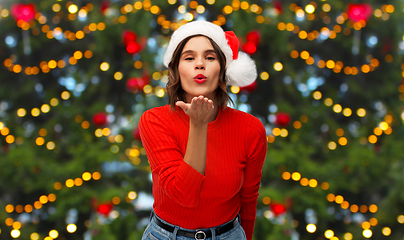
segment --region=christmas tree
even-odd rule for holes
[[[44,0],[16,1],[0,2],[0,59],[2,64],[0,79],[0,239],[140,239],[148,220],[152,203],[150,169],[137,129],[138,121],[144,110],[166,104],[167,69],[162,65],[162,55],[173,31],[182,25],[195,20],[209,20],[227,30],[233,30],[240,39],[240,48],[255,60],[258,71],[257,81],[248,87],[229,87],[235,108],[248,112],[262,120],[267,130],[268,152],[263,171],[254,239],[281,239],[401,239],[404,234],[404,142],[402,138],[404,131],[404,66],[401,62],[404,49],[403,4],[397,0],[373,0],[360,3],[343,0],[289,1],[270,0],[250,1],[176,1],[132,1],[120,0],[86,1]]]

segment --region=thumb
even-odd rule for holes
[[[189,108],[188,107],[186,103],[182,101],[177,101],[176,103],[176,107],[177,106],[181,108],[185,111]]]

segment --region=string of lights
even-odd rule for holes
[[[375,214],[378,210],[377,204],[372,204],[368,206],[364,205],[351,204],[341,195],[336,195],[330,192],[327,196],[327,201],[337,203],[343,209],[349,209],[353,214],[358,212],[365,213],[369,212]],[[285,180],[292,180],[298,182],[303,186],[309,186],[313,188],[319,187],[323,190],[329,190],[329,183],[325,182],[318,184],[318,180],[314,179],[310,179],[303,177],[299,172],[295,172],[291,173],[286,171],[282,173],[282,178]],[[361,225],[363,229],[363,235],[367,238],[372,236],[371,226],[375,226],[378,224],[378,220],[372,216],[368,221],[363,221]],[[325,230],[324,235],[329,239],[338,239],[334,234],[333,230]],[[316,231],[317,227],[313,224],[308,224],[306,228],[308,232],[312,233]],[[383,235],[389,236],[391,232],[390,228],[386,226],[382,230]],[[397,221],[402,224],[404,224],[404,215],[397,215]],[[271,203],[271,199],[267,196],[263,198],[263,203],[267,205]],[[352,240],[352,233],[344,233],[344,239],[348,240]]]
[[[57,198],[56,194],[52,193],[46,195],[41,195],[37,201],[32,204],[20,205],[15,206],[11,204],[6,205],[5,211],[10,214],[14,212],[18,214],[24,213],[31,213],[35,209],[40,210],[45,204],[55,202]],[[98,172],[89,173],[91,172],[84,172],[80,178],[72,179],[67,179],[64,184],[66,188],[71,188],[75,186],[79,187],[79,186],[83,185],[83,181],[98,180],[101,178],[101,174]],[[20,230],[23,226],[21,222],[17,221],[10,217],[5,220],[5,224],[13,228],[10,233],[13,238],[18,238],[20,235]],[[57,238],[58,234],[58,230],[51,230],[49,233],[50,238],[53,239]],[[55,190],[61,190],[63,186],[62,182],[57,182],[53,184]],[[74,229],[78,228],[73,224],[67,224],[67,230],[72,233]],[[39,235],[36,233],[31,233],[31,239],[39,239]],[[44,238],[47,239],[47,237]]]
[[[41,209],[44,205],[48,203],[55,202],[57,198],[56,194],[52,193],[48,195],[43,195],[39,197],[38,201],[32,204],[28,204],[24,206],[20,205],[15,206],[11,204],[6,205],[5,211],[10,214],[14,212],[18,214],[25,213],[23,212],[30,213],[35,209]],[[101,174],[98,172],[89,173],[91,172],[84,172],[80,178],[72,179],[67,179],[63,185],[61,182],[54,182],[54,190],[61,190],[64,186],[68,188],[77,187],[82,186],[84,182],[87,182],[91,180],[98,180],[101,178]],[[17,238],[20,236],[20,230],[23,225],[20,221],[16,221],[12,218],[8,218],[5,220],[5,224],[13,228],[10,233],[12,237]],[[125,198],[125,202],[129,203],[133,202],[137,197],[137,193],[133,191],[130,191]],[[48,236],[43,239],[53,239],[57,238],[59,234],[57,230],[54,229],[49,232],[49,236]],[[73,233],[77,230],[77,226],[71,223],[67,224],[66,228],[69,233]],[[111,201],[112,204],[117,205],[121,203],[121,198],[117,196],[114,196]],[[32,239],[39,239],[39,233],[32,233],[30,237]],[[115,212],[114,214],[118,217],[119,213]]]

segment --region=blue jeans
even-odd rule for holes
[[[196,240],[193,238],[182,236],[176,234],[177,230],[181,229],[184,230],[192,231],[192,230],[181,228],[177,226],[168,223],[163,220],[154,214],[154,217],[159,218],[162,222],[175,228],[173,233],[167,231],[156,224],[152,217],[150,222],[146,228],[142,237],[142,240]],[[208,229],[200,229],[203,230],[212,231],[212,238],[206,238],[206,240],[246,240],[246,236],[244,230],[240,224],[237,217],[237,222],[235,226],[230,230],[218,236],[215,236],[215,231],[214,231],[216,227]],[[223,226],[227,223],[222,224],[224,225],[217,226],[219,227]]]

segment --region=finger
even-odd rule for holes
[[[208,107],[209,109],[213,109],[214,108],[213,101],[209,99],[208,102]]]
[[[193,109],[196,109],[197,105],[197,101],[198,99],[199,98],[195,97],[193,98],[192,98],[190,107]]]
[[[178,101],[174,104],[177,106],[183,106],[185,103],[182,101]]]
[[[203,97],[201,96],[200,95],[197,99],[197,108],[202,109],[203,107]]]
[[[203,105],[204,109],[208,109],[209,107],[209,99],[208,98],[204,98],[203,104],[204,103]]]
[[[188,108],[187,104],[182,101],[177,101],[176,103],[176,107],[177,106],[184,110],[185,112]]]
[[[201,103],[202,105],[204,101],[204,95],[203,97],[202,95],[198,97],[198,99]]]

